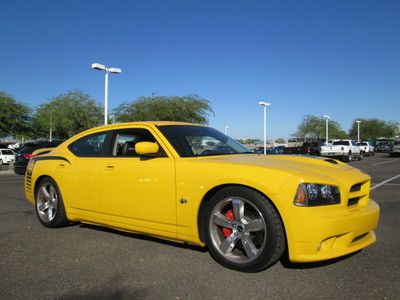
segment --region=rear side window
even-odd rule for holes
[[[74,142],[68,146],[69,150],[73,153],[78,156],[85,157],[101,157],[107,155],[107,144],[106,142],[107,132],[101,132],[103,133],[98,133],[86,136]]]

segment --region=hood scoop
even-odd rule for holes
[[[336,160],[332,159],[325,159],[323,160],[329,163],[337,165],[338,163]]]

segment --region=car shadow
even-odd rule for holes
[[[192,250],[204,253],[208,252],[207,247],[204,247],[171,241],[161,239],[161,238],[154,237],[140,234],[121,231],[115,229],[89,224],[80,223],[75,225],[82,228],[86,228],[92,230],[116,234],[120,236],[153,242],[173,247]],[[285,269],[309,269],[318,268],[334,264],[338,262],[346,260],[362,251],[361,249],[356,252],[336,258],[317,262],[303,263],[297,263],[289,261],[288,253],[286,250],[279,261]]]
[[[284,255],[280,258],[280,262],[284,268],[289,269],[310,269],[322,267],[334,264],[338,262],[343,261],[350,258],[351,257],[356,255],[363,250],[358,250],[358,251],[339,257],[327,260],[319,261],[320,262],[299,263],[291,262],[289,259],[287,251],[285,251]]]
[[[108,280],[100,286],[96,286],[86,291],[76,290],[69,291],[56,298],[62,300],[98,300],[121,299],[143,299],[148,298],[151,293],[150,289],[137,288],[133,288],[124,284],[124,279],[121,275],[117,275]]]
[[[185,243],[181,243],[172,241],[164,240],[160,238],[135,233],[120,231],[115,229],[88,224],[81,223],[81,224],[77,225],[82,228],[86,228],[91,229],[98,231],[106,232],[115,234],[126,237],[133,238],[146,241],[149,241],[179,248],[193,250],[204,253],[209,250],[205,247],[198,246]]]

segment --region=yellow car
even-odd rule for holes
[[[88,130],[69,139],[48,153],[31,159],[25,177],[25,197],[34,205],[39,220],[45,227],[61,227],[71,222],[80,222],[110,227],[120,230],[150,235],[165,239],[208,247],[209,251],[216,261],[229,268],[247,272],[259,271],[275,263],[282,255],[286,248],[290,260],[294,262],[309,262],[330,259],[357,251],[374,243],[376,238],[373,230],[378,225],[379,207],[370,197],[370,177],[361,171],[334,159],[293,156],[267,156],[251,153],[247,148],[213,128],[192,124],[172,122],[135,122],[109,125]]]

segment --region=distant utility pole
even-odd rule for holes
[[[225,135],[228,135],[228,129],[231,127],[229,126],[225,126]]]
[[[259,103],[260,106],[263,106],[264,118],[264,138],[263,136],[264,144],[264,150],[263,152],[265,156],[266,154],[266,129],[267,125],[265,124],[267,124],[266,117],[266,110],[267,106],[269,106],[272,104],[267,102],[261,101]]]
[[[358,132],[357,136],[358,136],[357,142],[360,143],[360,125],[361,121],[359,120],[356,121],[357,125],[357,134]]]
[[[328,121],[330,118],[330,116],[326,115],[324,115],[324,117],[326,120],[326,142],[327,142],[329,138],[328,135],[328,122],[330,121]]]

